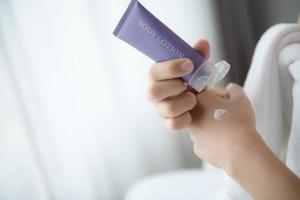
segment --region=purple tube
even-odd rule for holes
[[[207,84],[214,84],[223,78],[228,72],[231,66],[225,61],[221,61],[215,64],[213,64],[207,61],[189,45],[165,25],[145,8],[136,0],[132,0],[113,33],[117,37],[126,42],[152,59],[157,62],[181,58],[187,58],[191,59],[195,66],[193,72],[181,78],[186,82],[199,93]]]

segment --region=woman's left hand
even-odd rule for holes
[[[228,94],[228,98],[224,98],[219,95],[223,91],[217,92],[213,89],[207,89],[198,94],[197,95],[197,105],[191,112],[192,118],[193,120],[191,124],[191,138],[194,144],[194,153],[200,158],[216,166],[227,170],[235,159],[242,154],[242,152],[251,146],[255,145],[255,142],[261,137],[256,133],[255,122],[255,116],[251,104],[242,88],[236,84],[229,84],[223,92]],[[223,115],[216,116],[218,109]]]

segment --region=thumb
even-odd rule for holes
[[[229,97],[230,99],[234,99],[238,97],[239,96],[245,96],[245,93],[242,87],[237,84],[233,83],[230,83],[226,88],[226,89],[228,92]]]
[[[194,49],[200,54],[206,58],[204,59],[209,59],[210,55],[210,46],[208,41],[206,40],[202,40],[204,39],[200,40],[195,44]]]

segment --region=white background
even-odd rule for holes
[[[146,99],[147,79],[146,75],[152,61],[112,35],[113,30],[129,3],[129,0],[0,0],[0,199],[42,200],[47,199],[82,199],[86,200],[101,199],[120,199],[131,185],[149,174],[186,167],[200,167],[200,162],[193,155],[188,133],[173,135],[163,125],[153,106]],[[222,48],[220,44],[216,19],[210,0],[189,0],[185,1],[175,0],[154,1],[144,0],[142,3],[167,25],[192,45],[200,38],[207,38],[212,44],[212,62],[222,58]]]

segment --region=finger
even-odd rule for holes
[[[188,128],[191,123],[192,119],[190,113],[188,112],[185,113],[177,117],[171,118],[166,118],[165,121],[166,126],[173,131],[177,132],[182,130]]]
[[[155,81],[165,80],[169,79],[178,78],[188,74],[192,72],[194,67],[193,63],[191,60],[187,59],[177,59],[173,60],[156,63],[150,68],[149,75],[150,80]]]
[[[207,108],[216,108],[214,107],[219,106],[223,104],[224,104],[224,99],[221,97],[215,94],[215,92],[211,90],[207,90],[207,89],[196,95],[197,103],[198,103],[204,107]]]
[[[195,44],[194,49],[200,54],[206,58],[204,59],[209,59],[210,55],[210,46],[208,41],[206,40],[202,40],[204,39],[200,40]]]
[[[161,101],[157,103],[157,109],[160,114],[165,117],[175,117],[180,115],[194,108],[196,104],[196,98],[194,94],[190,92],[186,92],[177,96]]]
[[[244,92],[243,88],[236,84],[232,83],[230,83],[226,88],[226,89],[228,92],[230,100],[233,100],[241,96],[245,96],[245,92]]]
[[[216,95],[225,99],[226,99],[230,98],[228,96],[228,91],[224,88],[217,86],[213,86],[215,87],[207,87],[204,89],[209,90],[215,93],[215,95]]]
[[[182,80],[178,79],[171,79],[173,80],[160,81],[152,82],[149,87],[148,92],[148,96],[149,100],[153,102],[157,102],[172,96],[175,96],[181,93],[187,89],[187,84],[185,84]]]

